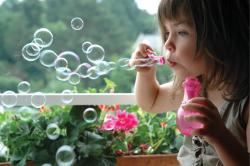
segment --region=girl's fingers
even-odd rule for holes
[[[185,121],[192,122],[199,122],[203,124],[204,126],[204,124],[208,124],[208,120],[206,116],[198,115],[188,115],[184,116]]]
[[[182,108],[183,108],[185,112],[197,112],[206,116],[211,116],[212,114],[209,107],[207,107],[207,106],[195,103],[188,103],[183,105],[182,104]]]
[[[206,105],[210,107],[212,107],[216,108],[216,107],[211,101],[204,97],[196,97],[191,99],[187,102],[192,103],[196,103]]]

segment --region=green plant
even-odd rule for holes
[[[132,112],[136,113],[139,123],[134,129],[127,132],[123,131],[103,130],[101,128],[104,118],[107,113],[104,109],[102,112],[98,106],[83,106],[63,107],[55,106],[50,108],[51,109],[46,108],[41,112],[25,114],[6,112],[2,114],[0,122],[1,122],[0,134],[1,140],[9,149],[9,154],[5,159],[10,161],[15,165],[25,165],[26,160],[32,160],[35,164],[40,165],[49,162],[54,165],[56,164],[55,156],[58,148],[64,145],[68,145],[72,147],[76,156],[75,164],[78,165],[84,164],[97,165],[114,165],[116,156],[123,155],[149,154],[170,153],[174,153],[178,151],[178,138],[180,135],[176,132],[175,115],[174,113],[159,114],[153,114],[145,113],[136,106],[124,106],[127,112]],[[83,113],[86,108],[94,108],[97,112],[98,120],[92,123],[85,122],[83,118]],[[49,139],[46,129],[48,125],[53,123],[56,123],[60,129],[58,138],[54,140]],[[57,131],[49,131],[52,133]]]
[[[65,158],[69,158],[74,157],[74,165],[81,165],[110,166],[115,165],[115,157],[123,155],[152,154],[171,153],[177,153],[182,140],[182,135],[176,130],[175,113],[171,112],[160,114],[154,114],[143,112],[138,106],[130,105],[117,105],[113,106],[101,105],[98,106],[88,105],[82,106],[54,106],[49,108],[44,106],[39,110],[20,111],[20,109],[6,111],[0,115],[0,140],[9,150],[6,155],[1,157],[0,161],[10,161],[13,165],[24,166],[27,160],[32,160],[37,165],[41,165],[48,162],[52,165],[57,165],[56,157],[60,148],[65,144],[72,149],[73,153],[63,154]],[[113,91],[115,85],[105,78],[106,86],[101,92]],[[85,117],[86,109],[94,110],[92,115]],[[104,127],[107,122],[111,122],[111,128]],[[89,89],[88,92],[98,92],[93,89]],[[50,128],[47,126],[55,126]]]

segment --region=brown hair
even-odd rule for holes
[[[196,52],[203,53],[198,55],[204,56],[207,68],[206,75],[202,75],[202,82],[205,87],[214,88],[225,88],[224,95],[223,95],[225,99],[235,101],[239,100],[249,95],[249,46],[248,48],[249,40],[249,2],[246,0],[227,0],[226,3],[222,0],[161,0],[158,10],[158,19],[162,36],[163,42],[166,42],[164,25],[166,20],[178,20],[183,13],[190,21],[196,30],[197,42],[196,44],[197,48]],[[179,87],[180,82],[174,78],[177,87]]]

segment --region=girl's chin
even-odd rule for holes
[[[183,80],[187,77],[192,76],[196,76],[196,75],[191,73],[186,70],[184,71],[185,70],[181,70],[175,69],[177,70],[174,70],[175,75],[180,79],[184,79]]]

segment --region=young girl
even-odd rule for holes
[[[183,98],[183,89],[181,85],[185,78],[189,76],[199,77],[202,83],[203,89],[203,95],[192,99],[182,107],[186,109],[191,109],[199,112],[199,114],[184,117],[186,121],[194,122],[201,122],[204,128],[193,130],[192,136],[184,138],[184,143],[179,152],[178,159],[181,165],[193,166],[196,165],[206,165],[245,166],[249,165],[250,139],[250,120],[249,85],[249,2],[245,0],[161,0],[158,10],[158,18],[163,41],[165,49],[169,51],[169,55],[166,59],[168,66],[173,70],[175,75],[173,81],[160,85],[157,81],[155,67],[136,67],[137,71],[137,75],[135,85],[135,93],[138,104],[143,110],[151,112],[159,112],[177,110],[180,105]],[[147,58],[149,54],[153,52],[150,46],[141,43],[133,54],[129,65],[136,65],[136,59]]]

